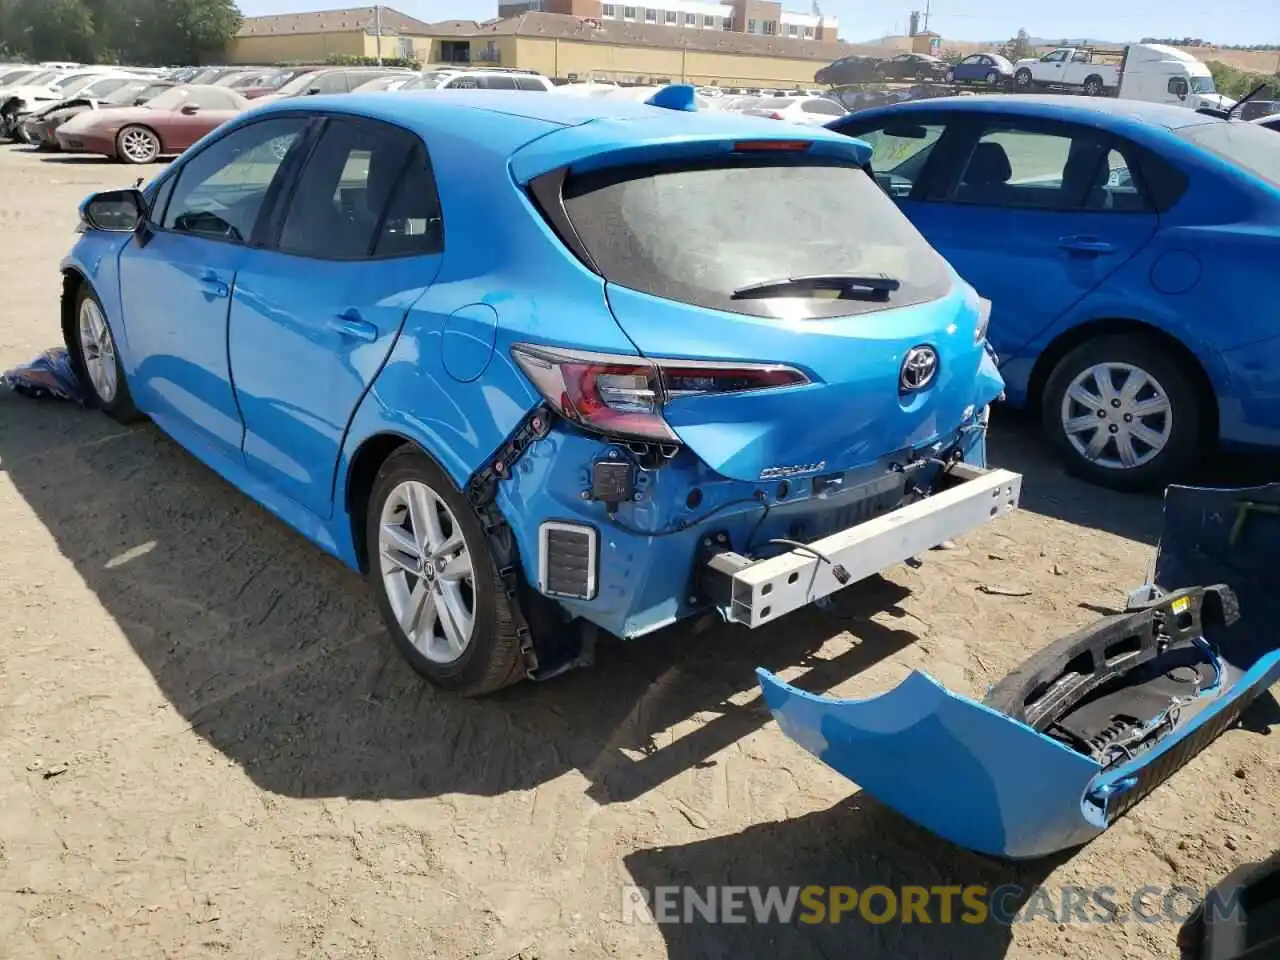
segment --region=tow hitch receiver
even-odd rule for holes
[[[800,690],[759,669],[764,697],[783,732],[879,800],[941,836],[982,853],[1017,859],[1045,856],[1090,841],[1236,723],[1247,706],[1280,679],[1280,510],[1280,484],[1248,489],[1169,488],[1153,582],[1131,596],[1126,610],[1052,643],[994,686],[982,703],[949,691],[918,670],[886,694],[862,700],[828,698]]]
[[[870,577],[1016,509],[1020,494],[1022,476],[1005,470],[985,470],[957,462],[931,496],[768,559],[753,560],[731,551],[714,552],[705,560],[700,577],[701,590],[715,602],[726,619],[754,629],[823,598],[848,585]]]

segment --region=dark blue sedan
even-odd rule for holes
[[[1121,99],[973,96],[910,102],[858,112],[829,125],[874,147],[871,171],[922,233],[993,306],[989,337],[1000,358],[1010,403],[1035,410],[1070,468],[1096,482],[1120,489],[1163,486],[1217,447],[1280,447],[1280,330],[1274,309],[1280,292],[1280,154],[1274,134],[1261,125],[1210,116],[1183,108]]]

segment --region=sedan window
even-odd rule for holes
[[[1004,207],[1052,210],[1077,210],[1104,203],[1097,191],[1107,189],[1110,179],[1107,144],[1103,136],[1090,128],[1056,125],[1052,130],[1019,128],[1008,126],[988,127],[975,144],[957,182],[946,199],[952,202]],[[1126,195],[1125,205],[1139,202]],[[1123,176],[1130,177],[1125,167]]]
[[[849,130],[850,135],[862,140],[872,147],[871,167],[876,180],[893,197],[905,197],[910,195],[924,168],[930,154],[944,132],[943,124],[916,124],[897,122],[881,128],[859,133]]]
[[[207,238],[244,243],[251,237],[268,190],[288,152],[301,135],[307,123],[306,119],[292,117],[266,120],[243,127],[211,144],[183,165],[161,227],[177,232],[196,234]]]

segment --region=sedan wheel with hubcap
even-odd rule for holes
[[[1102,486],[1123,490],[1159,489],[1183,477],[1212,438],[1209,434],[1211,396],[1201,396],[1192,360],[1183,358],[1174,347],[1153,335],[1127,333],[1101,336],[1075,347],[1056,364],[1045,385],[1041,403],[1042,424],[1071,471]]]
[[[150,129],[140,126],[129,126],[120,131],[117,137],[117,155],[126,162],[133,164],[145,164],[154,162],[160,156],[161,146],[158,136]]]
[[[1127,363],[1099,363],[1085,369],[1072,380],[1062,400],[1060,411],[1063,431],[1078,453],[1091,462],[1108,469],[1130,469],[1142,466],[1157,457],[1167,447],[1173,426],[1169,397],[1159,381],[1144,370]]]

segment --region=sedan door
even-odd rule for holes
[[[443,257],[441,212],[426,149],[419,137],[392,125],[348,117],[328,118],[291,194],[280,198],[275,235],[263,248],[248,251],[240,268],[230,316],[229,353],[238,404],[244,420],[242,448],[245,467],[280,492],[322,519],[331,516],[333,482],[341,446],[353,414],[388,356],[410,308],[433,281]]]
[[[178,153],[184,151],[219,126],[238,115],[242,110],[243,100],[232,91],[216,87],[194,87],[186,91],[188,95],[180,106],[156,118],[166,152]]]
[[[237,460],[243,430],[232,389],[227,354],[228,306],[248,244],[260,235],[264,212],[290,145],[300,138],[305,120],[280,117],[244,126],[206,146],[168,176],[150,220],[121,251],[119,265],[124,323],[130,356],[136,366],[131,382],[138,405],[188,447]]]
[[[917,114],[903,111],[893,119],[861,120],[838,126],[842,132],[889,145],[894,162],[873,154],[872,170],[924,236],[980,294],[993,302],[989,338],[1003,360],[1013,357],[1144,246],[1156,230],[1157,218],[1135,180],[1137,166],[1125,159],[1130,147],[1093,128],[1049,121],[950,111],[945,141],[942,123],[914,123]],[[925,157],[909,152],[913,136],[930,150]]]

